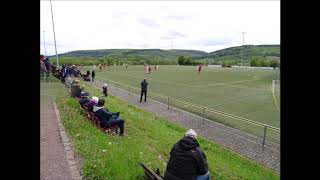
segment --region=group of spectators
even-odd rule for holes
[[[49,61],[49,58],[42,55],[40,55],[40,76],[43,77],[48,77],[50,74],[51,69],[51,65]]]
[[[62,66],[57,68],[55,65],[52,65],[50,64],[52,74],[57,78],[59,79],[64,83],[68,77],[73,78],[79,78],[79,77],[83,78],[84,81],[94,81],[95,75],[95,70],[92,70],[91,74],[89,70],[85,73],[87,74],[82,73],[78,67],[74,65],[71,66],[63,65]]]
[[[67,88],[70,88],[71,96],[79,99],[79,102],[81,106],[86,108],[89,112],[93,112],[96,117],[100,120],[100,128],[108,128],[114,126],[119,127],[120,131],[119,135],[122,136],[124,132],[124,120],[119,117],[120,113],[118,112],[114,113],[109,111],[104,106],[106,101],[102,98],[100,99],[94,96],[90,100],[89,96],[90,96],[89,92],[84,91],[84,85],[81,85],[79,80],[76,78],[80,76],[84,78],[91,75],[88,70],[86,76],[82,74],[76,66],[67,67],[69,66],[63,66],[58,69],[53,65],[51,65],[51,70],[55,77],[61,80],[65,84]],[[103,94],[107,97],[108,93],[107,84],[104,84],[103,89]],[[93,80],[95,75],[93,69],[93,73],[91,74]],[[75,79],[71,80],[73,76]]]
[[[119,135],[123,137],[124,131],[124,123],[125,121],[121,118],[120,117],[120,112],[111,112],[106,108],[104,106],[106,101],[102,98],[98,99],[100,98],[94,96],[90,98],[88,97],[90,96],[89,92],[84,91],[84,86],[80,86],[80,82],[78,79],[74,79],[72,82],[70,87],[71,91],[71,96],[78,98],[81,106],[86,108],[88,112],[94,113],[94,117],[95,116],[99,119],[100,123],[100,127],[104,129],[107,128],[114,127],[118,127],[120,130]],[[105,94],[105,90],[107,85],[105,84],[103,89],[103,93]]]
[[[91,81],[91,80],[94,81],[95,75],[95,70],[92,70],[91,74],[90,71],[89,70],[86,72],[87,73],[80,76],[83,77],[84,82],[85,81]],[[91,79],[90,80],[90,75],[91,75]]]
[[[164,176],[164,180],[210,180],[210,174],[208,169],[208,165],[206,157],[197,140],[197,133],[193,129],[189,129],[185,134],[185,136],[172,146],[169,161]],[[103,128],[118,127],[120,130],[119,135],[123,137],[124,131],[124,120],[120,116],[120,112],[110,112],[105,106],[105,99],[93,96],[90,98],[89,92],[84,91],[84,86],[80,86],[80,81],[77,79],[72,80],[71,76],[77,77],[81,74],[75,66],[70,67],[66,66],[62,66],[59,70],[54,65],[50,65],[48,69],[58,78],[63,80],[71,91],[71,96],[78,98],[81,106],[85,108],[100,120],[100,127]],[[146,102],[146,96],[148,83],[147,83],[145,78],[141,83],[141,92],[140,103],[142,99],[143,94]],[[105,83],[102,89],[104,95],[108,96],[107,85]],[[43,61],[43,66],[45,66],[45,61]],[[88,70],[87,75],[90,75]]]
[[[81,72],[75,65],[69,66],[63,65],[62,68],[63,73],[63,77],[66,78],[67,76],[74,77],[72,78],[77,77],[81,76]]]
[[[74,65],[71,66],[63,65],[60,67],[54,66],[56,65],[51,65],[51,71],[54,76],[59,79],[64,83],[66,79],[67,78],[69,77],[76,78],[80,76],[82,76],[81,71]]]

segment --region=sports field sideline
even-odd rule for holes
[[[105,81],[110,80],[122,83],[139,89],[141,80],[145,77],[149,83],[149,87],[148,91],[162,95],[185,100],[185,101],[204,106],[262,123],[277,127],[280,127],[280,112],[277,106],[280,106],[280,91],[272,91],[272,80],[277,78],[280,73],[276,70],[246,69],[244,68],[204,68],[200,74],[198,74],[195,66],[178,66],[160,65],[158,71],[154,71],[154,66],[151,66],[152,70],[150,74],[146,74],[143,65],[137,65],[135,66],[128,66],[127,70],[124,66],[111,66],[105,70],[100,71],[97,65],[96,70],[96,79]],[[85,67],[83,71],[88,70],[92,71],[93,67]],[[235,122],[234,120],[226,123],[231,125]],[[253,129],[253,127],[247,127],[247,129]],[[272,92],[275,92],[274,97]],[[217,117],[218,121],[221,118]],[[259,130],[259,136],[261,131]]]

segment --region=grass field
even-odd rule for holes
[[[151,74],[145,74],[144,68],[141,64],[140,66],[129,66],[127,70],[124,66],[111,67],[107,70],[101,71],[97,68],[96,71],[96,79],[105,81],[110,80],[122,83],[140,89],[140,83],[143,78],[147,78],[149,85],[148,91],[154,93],[175,98],[183,99],[185,101],[215,109],[245,118],[277,127],[280,127],[280,113],[276,105],[275,98],[280,106],[280,91],[276,91],[274,99],[272,92],[272,80],[278,76],[278,72],[271,70],[243,69],[239,68],[206,68],[198,75],[194,66],[160,66],[160,71],[152,71]],[[233,119],[211,113],[206,113],[207,117],[217,121],[240,129],[259,136],[263,136],[263,127],[259,127],[243,123]],[[186,107],[181,104],[172,102],[172,105],[200,114],[203,110],[194,108]],[[273,132],[269,131],[267,137],[272,140],[279,141],[280,137],[279,132]],[[85,70],[92,70],[92,67],[86,67]],[[161,100],[165,102],[166,98]]]
[[[138,165],[141,161],[145,163],[153,169],[160,168],[161,173],[164,173],[170,150],[173,144],[181,138],[186,130],[155,115],[133,106],[124,101],[112,96],[108,96],[107,101],[108,108],[112,111],[120,111],[122,116],[126,121],[125,126],[126,136],[122,137],[104,134],[92,124],[83,116],[83,112],[78,103],[75,99],[68,96],[65,91],[56,99],[64,126],[71,137],[73,143],[77,151],[84,158],[83,173],[86,179],[117,179],[121,180],[132,179],[144,179],[144,174],[142,168]],[[273,171],[243,157],[217,144],[207,140],[199,136],[199,142],[207,156],[210,171],[213,179],[280,179],[279,175]],[[102,95],[100,90],[95,89],[88,85],[86,88],[91,94],[99,97]],[[49,87],[56,90],[58,86],[54,87]]]

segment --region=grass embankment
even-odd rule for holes
[[[57,102],[61,115],[64,126],[70,135],[74,145],[80,155],[84,158],[83,175],[88,179],[143,179],[144,175],[142,168],[139,166],[139,162],[144,162],[153,169],[160,168],[160,172],[163,174],[168,160],[171,147],[175,143],[183,136],[185,129],[143,110],[130,105],[126,102],[110,95],[107,99],[106,104],[110,111],[120,111],[122,117],[126,120],[125,127],[125,132],[126,136],[122,137],[106,134],[101,131],[92,124],[83,116],[83,112],[77,101],[70,97],[58,98]],[[199,136],[199,142],[208,157],[209,169],[214,179],[281,179],[275,172],[256,163],[243,158],[237,154],[215,143],[209,141]],[[86,84],[86,88],[91,94],[99,97],[103,93],[92,87]]]

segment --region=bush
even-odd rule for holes
[[[273,67],[275,70],[275,68],[280,66],[280,62],[276,60],[272,60],[270,63],[270,67]]]
[[[250,62],[250,66],[260,66],[260,63],[258,59],[252,59]]]
[[[178,60],[178,64],[183,65],[185,64],[185,57],[183,56],[179,56]]]

